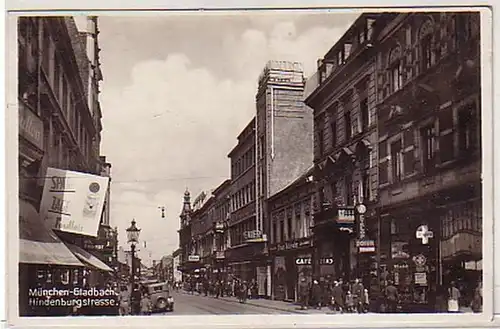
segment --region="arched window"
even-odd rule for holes
[[[389,56],[388,64],[388,68],[390,72],[390,86],[393,93],[399,90],[403,87],[403,67],[402,54],[401,47],[398,45],[390,51]]]
[[[435,55],[433,47],[434,40],[433,36],[434,32],[434,25],[431,19],[427,19],[421,26],[418,34],[419,38],[421,56],[421,60],[422,70],[425,70],[433,66],[435,62]]]

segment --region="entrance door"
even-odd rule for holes
[[[286,259],[286,266],[287,270],[286,277],[286,299],[291,300],[295,300],[295,290],[297,278],[297,272],[295,262],[295,258],[292,256],[287,256]]]

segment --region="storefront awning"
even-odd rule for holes
[[[26,264],[39,264],[69,266],[84,266],[57,236],[53,231],[45,227],[40,217],[38,212],[33,205],[26,201],[21,199],[19,205],[19,232],[20,236],[19,249],[19,262]]]
[[[78,246],[72,244],[66,243],[66,245],[72,253],[76,255],[76,257],[86,264],[90,266],[99,270],[109,272],[113,272],[113,269],[112,269],[107,265],[95,256],[83,249]]]

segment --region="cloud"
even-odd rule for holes
[[[317,58],[323,56],[345,30],[345,27],[313,27],[304,31],[298,31],[293,21],[281,21],[266,29],[248,28],[237,33],[221,27],[220,33],[226,33],[222,42],[217,44],[219,56],[213,56],[214,66],[198,66],[193,59],[203,55],[204,49],[200,48],[197,53],[166,53],[163,58],[138,61],[130,69],[130,81],[116,85],[104,83],[101,98],[104,131],[101,151],[112,164],[112,224],[119,226],[120,244],[126,244],[125,230],[134,216],[142,230],[141,237],[148,245],[148,250],[141,250],[145,258],[151,250],[153,260],[174,251],[178,246],[179,215],[186,186],[192,191],[192,199],[202,190],[214,188],[229,176],[229,160],[226,156],[236,143],[236,137],[255,114],[255,96],[258,77],[268,59],[301,61],[308,75],[314,72]],[[228,72],[223,79],[212,67],[224,67]],[[162,219],[158,206],[166,206],[166,218]],[[108,54],[107,57],[119,60],[120,54]],[[122,74],[122,72],[108,72],[104,66],[105,75]],[[158,40],[152,37],[149,47],[154,47]],[[101,48],[106,52],[106,45],[102,43]],[[203,31],[199,31],[199,38],[203,38]],[[130,47],[134,47],[134,40],[130,40]]]

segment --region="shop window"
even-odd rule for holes
[[[466,154],[471,151],[475,151],[478,147],[478,138],[479,124],[477,118],[476,111],[476,107],[474,103],[466,106],[462,108],[458,111],[458,135],[459,149],[461,153]]]
[[[421,129],[422,147],[422,152],[424,172],[428,172],[432,171],[435,165],[435,152],[434,125],[432,124]]]
[[[450,106],[446,109],[442,110],[439,114],[439,150],[440,162],[443,163],[453,160],[455,148],[454,143],[454,137],[453,110]]]
[[[397,141],[392,143],[390,147],[391,152],[391,156],[392,182],[398,182],[402,179],[403,175],[402,160],[402,144],[401,139]]]

